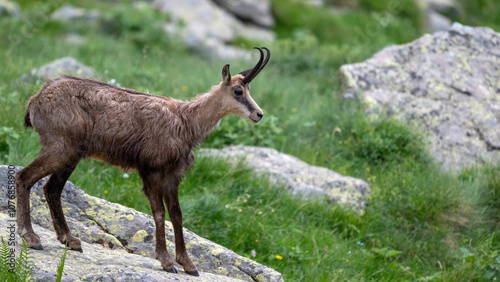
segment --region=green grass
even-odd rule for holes
[[[418,130],[394,120],[370,120],[356,101],[339,99],[336,73],[340,65],[364,60],[388,44],[409,42],[421,35],[420,16],[411,2],[396,9],[387,1],[331,0],[347,3],[350,8],[337,13],[304,5],[297,1],[272,0],[279,39],[269,46],[273,54],[269,65],[252,83],[252,96],[265,111],[264,121],[255,127],[236,117],[224,118],[220,128],[205,142],[204,147],[221,147],[232,144],[268,146],[296,156],[311,164],[327,167],[343,174],[361,178],[369,183],[372,191],[365,213],[361,215],[322,202],[308,202],[294,197],[281,187],[274,185],[264,177],[257,177],[243,164],[231,165],[216,159],[197,158],[196,165],[181,185],[180,198],[186,227],[200,235],[281,272],[287,281],[356,281],[363,280],[390,281],[476,281],[500,277],[500,239],[499,235],[500,189],[499,167],[491,165],[450,174],[441,172],[425,147],[423,136]],[[10,40],[0,40],[0,106],[0,164],[28,165],[40,151],[37,134],[22,127],[25,101],[41,87],[41,82],[18,83],[18,78],[31,69],[64,56],[72,56],[95,69],[103,80],[115,79],[123,86],[156,94],[185,99],[205,91],[221,80],[220,71],[225,62],[203,60],[190,54],[180,43],[165,37],[159,23],[165,17],[151,10],[132,10],[128,5],[91,1],[80,4],[105,10],[106,28],[79,23],[63,24],[49,21],[42,17],[35,23],[32,19],[56,8],[53,2],[21,1],[25,19],[0,18],[0,36]],[[134,172],[125,172],[96,161],[83,160],[69,179],[88,193],[150,214],[147,198],[142,195],[140,177]],[[463,2],[467,13],[463,18],[467,24],[475,21],[498,28],[500,5],[491,1]],[[248,68],[248,63],[230,61],[232,73]],[[80,34],[84,40],[82,44],[67,40],[69,34]],[[374,25],[375,29],[366,29],[366,25]]]

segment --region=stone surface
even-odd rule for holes
[[[268,28],[272,28],[274,25],[274,19],[272,15],[270,2],[267,0],[212,0],[221,7],[237,17],[244,22],[249,22],[256,25]]]
[[[449,15],[455,17],[457,17],[464,13],[463,8],[458,1],[454,0],[417,0],[418,3],[419,1],[421,6],[426,7],[430,10],[432,10],[442,14]]]
[[[92,22],[98,19],[100,15],[98,11],[88,10],[81,8],[79,8],[69,4],[66,4],[57,9],[50,15],[53,20],[66,21],[64,22],[81,20],[85,21]]]
[[[341,66],[339,74],[341,85],[341,94],[345,97],[358,97],[368,108],[369,113],[393,116],[412,122],[427,132],[431,152],[437,160],[442,162],[445,169],[456,169],[498,160],[500,155],[500,35],[489,28],[474,28],[455,23],[449,30],[428,35],[408,44],[388,47],[377,53],[370,59],[362,63]]]
[[[186,229],[184,231],[188,253],[200,272],[200,277],[189,276],[183,272],[181,266],[175,265],[180,274],[173,274],[163,271],[159,262],[154,259],[155,238],[154,233],[154,222],[152,217],[126,207],[87,195],[68,181],[62,193],[62,204],[71,232],[82,240],[83,253],[68,251],[63,275],[64,281],[128,281],[132,280],[143,281],[231,281],[235,280],[258,281],[282,281],[281,273],[241,256],[221,246],[200,237]],[[32,189],[31,198],[31,213],[34,230],[41,238],[44,251],[32,250],[35,265],[35,279],[54,281],[58,261],[65,247],[57,241],[42,187],[46,180],[40,180]],[[8,188],[8,166],[0,166],[0,226],[7,226],[12,223],[8,210],[8,192],[13,190]],[[174,240],[172,224],[166,221],[167,247],[170,253],[174,254]],[[7,228],[0,228],[0,235],[6,238],[11,234]],[[16,234],[17,243],[20,244],[20,237]],[[143,193],[138,189],[138,196]]]
[[[197,155],[210,156],[215,156],[229,159],[236,162],[243,160],[251,168],[262,175],[269,176],[271,180],[284,184],[288,188],[295,194],[300,194],[308,198],[326,197],[330,201],[349,208],[353,208],[358,211],[362,211],[365,206],[370,190],[369,186],[365,181],[358,179],[341,175],[324,167],[311,166],[295,157],[281,153],[273,149],[247,146],[232,146],[221,149],[200,149]]]
[[[440,14],[433,10],[430,10],[427,12],[426,19],[427,17],[425,29],[428,32],[444,31],[450,28],[452,24],[452,21],[448,18]]]
[[[154,0],[153,4],[155,8],[162,12],[170,15],[171,21],[165,25],[166,32],[171,36],[175,36],[180,37],[182,41],[186,43],[187,47],[199,54],[206,57],[216,56],[225,59],[229,59],[242,58],[247,59],[251,56],[249,52],[230,45],[231,43],[240,38],[265,43],[273,40],[275,36],[273,32],[267,29],[243,23],[232,14],[209,0]]]
[[[3,16],[10,16],[19,17],[20,15],[20,7],[18,3],[10,1],[4,0],[0,0],[0,17]]]
[[[95,73],[93,69],[79,62],[73,57],[64,57],[48,63],[38,68],[33,69],[27,73],[21,76],[19,80],[20,83],[29,82],[36,80],[43,80],[46,75],[50,78],[54,78],[63,74],[69,74],[86,77],[94,77]]]
[[[425,31],[431,33],[433,32],[446,30],[451,27],[452,23],[449,17],[457,18],[463,14],[464,10],[462,6],[455,0],[417,0],[417,3],[421,10],[423,14],[424,20],[423,26]]]

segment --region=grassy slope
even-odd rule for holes
[[[290,196],[264,179],[254,177],[243,165],[233,166],[212,159],[200,159],[183,183],[180,192],[186,228],[249,257],[255,250],[256,260],[282,272],[286,280],[320,281],[341,280],[475,280],[490,275],[500,275],[498,217],[500,180],[497,167],[467,170],[453,176],[440,172],[425,151],[421,138],[393,120],[375,122],[366,119],[355,102],[338,99],[335,73],[341,64],[363,60],[387,44],[407,42],[419,36],[419,15],[414,13],[410,3],[397,9],[385,6],[389,1],[359,1],[361,8],[335,15],[330,12],[279,0],[274,0],[274,4],[281,39],[272,45],[273,61],[252,84],[253,97],[266,112],[265,120],[255,128],[238,118],[228,117],[204,146],[213,147],[235,144],[270,146],[295,155],[310,163],[331,168],[341,173],[364,178],[372,187],[371,200],[363,217],[332,206],[301,201]],[[108,21],[105,30],[77,24],[62,25],[44,20],[42,15],[56,7],[24,0],[23,7],[28,16],[26,20],[0,19],[0,36],[12,40],[0,40],[0,102],[4,111],[0,111],[0,163],[26,165],[36,156],[39,149],[35,132],[22,128],[25,100],[41,86],[34,83],[18,85],[16,79],[30,69],[64,56],[73,56],[100,72],[105,80],[115,79],[124,86],[157,94],[186,98],[205,91],[218,82],[222,62],[207,62],[192,56],[176,43],[165,39],[156,22],[163,17],[149,10],[133,11],[125,5],[118,8],[111,4],[99,3]],[[140,190],[141,182],[136,173],[127,173],[94,161],[81,161],[71,178],[74,183],[91,194],[149,213],[147,201]],[[464,18],[498,27],[498,5],[487,1],[488,17],[471,14]],[[85,43],[70,43],[66,36],[77,33],[85,35]],[[237,62],[230,62],[234,71],[249,67]],[[469,10],[482,10],[477,5]]]

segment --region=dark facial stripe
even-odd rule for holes
[[[251,113],[255,111],[254,107],[251,104],[246,97],[242,96],[234,96],[234,97],[236,100],[237,101],[245,106]]]

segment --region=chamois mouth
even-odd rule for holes
[[[249,119],[256,124],[260,122],[262,119],[262,117],[261,117],[257,119],[253,118],[255,117],[249,116]]]

